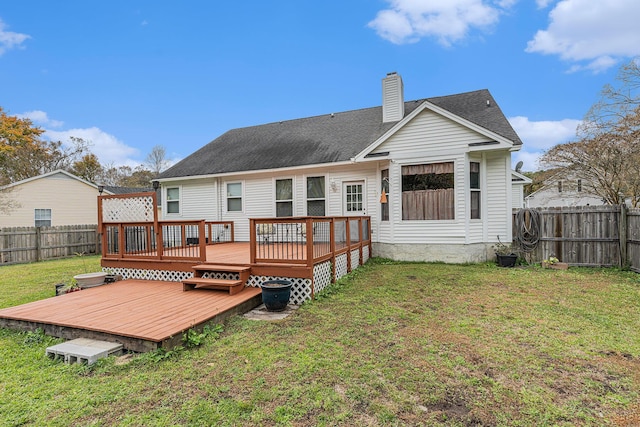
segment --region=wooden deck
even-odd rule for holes
[[[261,289],[249,287],[232,296],[228,292],[202,289],[183,293],[181,282],[164,282],[137,280],[126,280],[0,310],[0,326],[20,330],[34,330],[40,327],[49,335],[70,339],[81,337],[98,339],[122,343],[125,349],[138,352],[150,351],[160,347],[170,347],[180,343],[184,331],[211,321],[218,323],[234,314],[247,312],[261,303]]]

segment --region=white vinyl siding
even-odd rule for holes
[[[497,235],[502,240],[507,242],[511,241],[511,178],[510,157],[509,153],[498,153],[491,155],[487,155],[487,211],[487,234],[488,241],[493,242],[497,241]]]
[[[97,188],[62,173],[56,173],[44,177],[35,179],[13,186],[7,196],[20,205],[7,214],[0,215],[0,227],[34,227],[34,221],[35,209],[51,209],[52,214],[51,221],[52,226],[91,224],[97,224],[98,220],[97,213],[97,200],[98,192]]]
[[[52,224],[52,214],[51,209],[35,209],[34,216],[34,223],[35,227],[50,227]]]
[[[217,192],[217,188],[215,180],[209,179],[207,180],[197,180],[181,182],[182,197],[181,202],[181,216],[186,219],[204,219],[210,221],[218,220],[220,216],[219,212]]]

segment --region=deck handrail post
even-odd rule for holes
[[[234,227],[234,223],[232,220],[230,223],[230,240],[232,243],[235,242]]]
[[[162,225],[158,222],[158,224],[156,228],[156,246],[157,256],[159,260],[162,260],[164,255],[164,246],[163,229]]]
[[[315,258],[314,253],[314,246],[313,240],[314,236],[313,229],[314,223],[314,219],[310,217],[305,218],[306,236],[306,247],[307,245],[306,256],[307,266],[311,268],[313,267]]]
[[[118,240],[119,241],[118,256],[120,258],[124,258],[125,253],[126,251],[126,247],[125,230],[124,223],[119,223],[118,226],[119,231]]]
[[[255,219],[250,218],[250,228],[249,232],[250,242],[250,263],[252,264],[256,263],[256,224]],[[233,233],[233,224],[232,226],[232,235]]]
[[[350,272],[351,270],[351,240],[350,221],[349,217],[346,217],[345,224],[346,241],[347,253],[347,271]]]
[[[205,224],[205,220],[200,220],[198,226],[198,233],[200,237],[199,240],[199,246],[200,254],[199,258],[201,262],[207,261],[206,260],[206,241]]]
[[[337,274],[336,263],[336,252],[335,229],[335,218],[331,218],[329,222],[330,231],[330,241],[331,261],[333,266],[332,271],[332,283],[335,283]]]

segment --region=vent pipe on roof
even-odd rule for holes
[[[401,76],[395,72],[390,72],[382,81],[382,94],[383,100],[382,104],[383,116],[383,123],[399,121],[404,117],[404,103],[403,84]]]

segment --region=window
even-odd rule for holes
[[[35,227],[43,227],[41,226],[50,227],[51,225],[51,209],[35,209]]]
[[[180,214],[180,187],[171,187],[166,189],[167,207],[167,214]]]
[[[449,220],[455,218],[454,189],[454,162],[444,162],[442,163],[411,165],[402,167],[402,220]]]
[[[325,176],[320,176],[316,177],[307,177],[307,216],[326,216],[326,211],[325,180]]]
[[[346,183],[345,186],[345,200],[346,212],[349,214],[359,214],[364,211],[363,196],[363,184],[359,183]]]
[[[583,180],[579,179],[577,181],[577,191],[580,192],[582,191],[582,181]]]
[[[481,202],[480,179],[480,162],[470,162],[470,206],[471,204],[470,217],[472,219],[481,219]]]
[[[234,211],[242,211],[242,183],[227,183],[227,211],[231,212]]]
[[[381,201],[380,199],[381,207],[381,221],[389,221],[389,202],[388,204],[389,196],[389,169],[385,169],[381,171]]]
[[[276,217],[286,217],[293,216],[293,179],[280,179],[276,181]]]
[[[562,192],[562,181],[558,181],[558,192]]]

